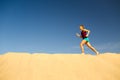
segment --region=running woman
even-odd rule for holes
[[[80,36],[77,32],[76,35],[77,36],[83,39],[80,44],[80,47],[82,51],[82,54],[86,54],[84,52],[84,44],[88,46],[90,49],[96,53],[97,56],[99,53],[95,48],[91,45],[88,37],[90,33],[90,30],[85,29],[84,25],[80,25],[81,34]]]

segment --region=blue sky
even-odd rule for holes
[[[120,36],[119,38],[120,32],[120,4],[119,6],[120,2],[119,0],[0,0],[0,53],[13,52],[17,52],[42,53],[81,53],[79,46],[80,41],[81,43],[81,39],[75,36],[76,32],[80,33],[79,28],[79,24],[84,24],[87,29],[91,30],[90,36],[89,36],[91,44],[98,50],[102,53],[105,52],[115,52],[119,53],[120,51]],[[86,47],[85,48],[85,52],[87,53],[94,54],[91,50]]]

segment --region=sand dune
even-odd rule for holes
[[[0,55],[0,80],[120,80],[120,54],[110,53],[101,54],[97,56],[93,55],[89,55],[73,54],[53,54],[37,53],[33,54],[25,53],[5,53],[7,54]]]

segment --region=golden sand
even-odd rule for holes
[[[106,53],[98,55],[99,56],[92,55],[70,54],[55,54],[37,53],[32,54],[26,53],[8,53],[0,55],[0,80],[120,80],[120,54],[110,53]]]

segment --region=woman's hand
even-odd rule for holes
[[[76,33],[76,35],[77,37],[81,37],[79,33]]]

